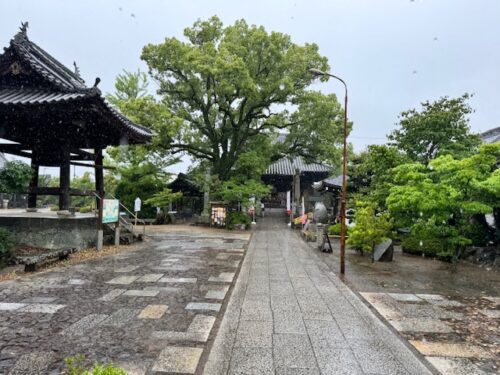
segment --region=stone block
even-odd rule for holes
[[[221,308],[221,304],[219,303],[209,303],[195,302],[191,302],[186,305],[185,309],[188,310],[203,310],[214,311],[218,312]]]
[[[481,347],[465,343],[438,342],[434,342],[410,340],[409,342],[421,353],[426,356],[451,357],[478,358],[492,358],[493,354]]]
[[[272,347],[273,323],[270,321],[250,321],[240,320],[237,331],[236,336],[235,347]]]
[[[164,276],[164,274],[145,274],[135,281],[137,282],[148,283],[152,283],[156,282]]]
[[[169,346],[162,350],[158,358],[152,367],[152,371],[162,372],[194,374],[198,365],[199,360],[203,351],[201,348],[182,347]]]
[[[107,281],[106,283],[110,284],[125,285],[131,284],[133,282],[139,278],[141,276],[120,276]]]
[[[30,304],[28,305],[23,307],[18,310],[18,311],[22,312],[37,313],[54,314],[55,313],[60,309],[64,308],[65,306],[66,305],[48,304]]]
[[[98,299],[102,301],[108,301],[106,302],[112,301],[119,296],[123,294],[126,290],[127,289],[114,289],[109,292]]]
[[[142,310],[138,316],[138,318],[143,319],[158,319],[162,317],[168,310],[168,306],[166,305],[148,305]]]
[[[316,368],[316,362],[313,350],[309,341],[307,335],[297,334],[273,334],[273,354],[275,367],[291,367]]]
[[[127,296],[146,297],[154,297],[158,295],[159,291],[153,290],[128,290],[122,295]]]
[[[157,282],[164,283],[195,283],[197,282],[197,278],[179,278],[167,277],[163,277]]]
[[[133,309],[123,308],[116,311],[103,321],[100,325],[107,326],[113,326],[120,327],[125,325],[131,320],[135,318],[140,311],[137,309]]]
[[[91,314],[84,317],[78,321],[74,323],[62,331],[61,330],[61,334],[68,335],[68,336],[75,335],[82,335],[93,328],[98,325],[106,319],[108,318],[108,315],[102,314]]]

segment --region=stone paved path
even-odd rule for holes
[[[195,372],[206,348],[212,328],[221,314],[220,309],[241,262],[249,235],[226,232],[214,232],[193,228],[184,233],[159,233],[153,236],[136,251],[127,251],[116,255],[71,266],[57,268],[18,280],[0,283],[0,374],[61,374],[64,368],[64,357],[85,354],[88,363],[110,361],[126,369],[130,375],[182,373],[191,374]]]
[[[278,219],[268,217],[258,224],[258,228],[252,239],[243,265],[213,347],[203,372],[208,375],[237,374],[322,374],[327,375],[350,374],[431,374],[430,368],[386,326],[377,318],[361,300],[346,287],[300,238]]]

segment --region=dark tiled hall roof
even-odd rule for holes
[[[285,157],[280,159],[269,166],[263,175],[270,175],[293,176],[296,169],[299,169],[300,173],[330,173],[332,168],[328,165],[316,163],[306,163],[302,157],[295,157],[293,158]]]

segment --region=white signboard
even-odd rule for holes
[[[141,203],[142,203],[140,198],[138,197],[137,197],[134,202],[134,211],[136,212],[140,212],[141,210]]]
[[[290,211],[291,209],[291,191],[287,191],[286,202],[286,207],[287,211]]]

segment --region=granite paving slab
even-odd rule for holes
[[[25,306],[17,310],[17,311],[22,312],[37,313],[52,314],[56,313],[59,309],[61,309],[65,307],[65,305],[49,304],[29,304]]]
[[[168,310],[168,306],[166,305],[148,305],[142,310],[138,316],[138,318],[143,319],[160,319]]]
[[[107,281],[108,284],[111,284],[126,285],[130,284],[139,278],[139,276],[120,276]]]
[[[481,358],[491,358],[493,354],[481,347],[464,343],[435,342],[410,340],[410,343],[423,354],[427,356],[452,357]]]
[[[194,374],[199,360],[204,349],[199,348],[185,347],[179,347],[169,346],[162,350],[158,358],[152,367],[152,371],[176,373],[181,373]]]

